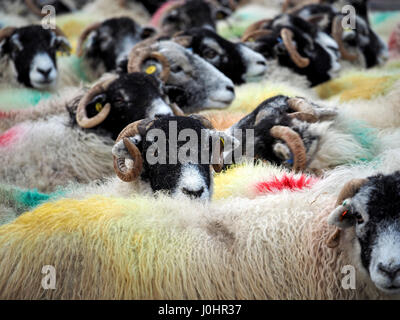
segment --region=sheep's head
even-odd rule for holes
[[[133,73],[119,76],[114,76],[95,85],[79,100],[77,109],[71,108],[71,115],[76,121],[80,127],[97,129],[108,133],[114,140],[123,128],[133,121],[145,118],[152,118],[176,114],[181,116],[183,113],[177,106],[167,104],[164,99],[164,94],[162,88],[162,83],[157,79],[142,73]]]
[[[165,117],[154,120],[145,119],[131,124],[124,129],[118,137],[112,150],[114,157],[114,165],[116,173],[120,179],[126,182],[130,182],[139,178],[150,185],[153,192],[161,191],[169,193],[173,196],[184,196],[206,200],[210,199],[212,194],[212,168],[218,172],[222,169],[222,152],[228,150],[237,145],[236,140],[223,132],[215,131],[207,120],[199,116],[191,116],[189,117]],[[125,162],[130,159],[130,164]]]
[[[340,240],[335,245],[341,243],[348,248],[351,246],[349,254],[372,281],[377,288],[388,294],[400,295],[400,203],[399,199],[400,189],[400,171],[387,175],[378,175],[363,179],[352,180],[346,184],[339,195],[336,205],[336,209],[329,215],[328,222],[341,230]]]
[[[334,7],[330,5],[321,4],[309,5],[303,7],[293,13],[298,16],[303,18],[316,25],[324,31],[332,36],[338,44],[343,59],[351,61],[358,61],[367,68],[380,64],[386,61],[388,57],[388,52],[386,44],[382,40],[370,27],[368,22],[368,18],[366,14],[366,2],[355,0],[353,1],[343,1],[354,6],[356,10],[355,20],[355,24],[354,28],[343,29],[343,22],[349,23],[348,19]]]
[[[219,5],[215,5],[215,1],[197,0],[183,0],[181,1],[177,1],[167,8],[162,14],[158,26],[164,34],[171,35],[176,34],[174,33],[196,27],[208,28],[215,31],[216,26],[215,21],[218,19],[223,19],[231,13]]]
[[[388,60],[389,55],[386,43],[371,29],[366,20],[356,15],[356,24],[355,29],[349,29],[343,30],[342,23],[343,16],[337,15],[332,22],[332,35],[338,43],[341,50],[342,56],[345,59],[352,61],[358,60],[367,68],[382,64]]]
[[[78,47],[77,52],[79,56],[82,56],[89,61],[91,67],[95,70],[99,68],[99,64],[103,65],[105,71],[126,70],[129,53],[135,44],[154,35],[156,31],[150,27],[142,27],[129,17],[119,17],[106,20],[100,23],[95,23],[87,27],[82,33],[78,42]]]
[[[279,16],[273,20],[261,21],[254,25],[250,26],[248,31],[246,31],[242,40],[251,48],[260,53],[267,59],[276,59],[280,65],[290,68],[297,73],[305,75],[313,86],[329,80],[340,70],[339,57],[340,59],[339,47],[332,37],[318,29],[310,23],[297,16],[284,14]]]
[[[140,43],[131,50],[128,66],[128,72],[144,72],[161,78],[164,83],[164,87],[171,101],[177,103],[183,110],[192,112],[203,109],[216,108],[225,108],[231,103],[235,96],[233,82],[213,66],[191,51],[172,41],[157,41],[148,44]]]
[[[221,37],[212,30],[201,28],[194,28],[175,35],[174,40],[188,48],[216,67],[228,77],[236,84],[240,84],[249,79],[264,75],[267,69],[265,58],[260,54],[254,51],[243,44],[239,43],[233,43]]]
[[[309,129],[310,124],[319,121],[329,120],[336,116],[335,110],[326,109],[315,105],[301,98],[291,98],[279,95],[268,99],[261,104],[252,112],[231,127],[228,132],[236,137],[236,130],[239,129],[240,139],[243,146],[253,144],[249,141],[246,141],[245,130],[254,130],[253,145],[254,157],[260,159],[272,162],[279,165],[282,164],[292,168],[296,171],[301,171],[305,170],[310,159],[313,155],[318,145],[319,137],[311,133]],[[236,162],[243,156],[248,157],[248,154],[240,155],[235,155],[233,160]]]
[[[10,60],[18,82],[28,87],[32,87],[38,89],[49,89],[54,87],[57,83],[58,75],[56,56],[57,52],[70,52],[70,47],[69,42],[60,29],[51,30],[43,29],[41,26],[35,25],[18,28],[8,27],[0,30],[0,56],[7,56]]]

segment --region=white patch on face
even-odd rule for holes
[[[33,59],[30,67],[30,71],[29,75],[31,83],[34,88],[41,89],[49,88],[53,87],[56,83],[58,75],[56,68],[52,60],[48,54],[43,52],[44,53],[38,53]]]
[[[174,197],[189,197],[190,192],[197,193],[199,196],[195,199],[205,200],[209,200],[211,196],[210,191],[207,186],[205,178],[200,172],[198,168],[194,165],[190,164],[184,164],[182,167],[181,175],[178,181],[177,186],[173,194]]]
[[[155,118],[156,114],[157,116],[162,115],[164,116],[169,115],[173,115],[173,112],[170,106],[165,103],[161,98],[154,99],[147,113],[146,116],[150,118]]]
[[[239,52],[245,64],[246,68],[246,74],[243,75],[245,81],[247,78],[258,77],[263,76],[267,70],[267,64],[265,58],[260,54],[252,50],[244,45],[240,45],[239,48]]]
[[[394,226],[390,226],[383,230],[378,230],[378,238],[372,248],[369,270],[371,277],[371,279],[378,288],[387,293],[392,294],[400,294],[400,234],[399,230],[396,230]]]
[[[130,36],[126,36],[118,46],[117,45],[116,52],[117,59],[116,61],[116,65],[119,65],[123,60],[127,60],[130,52],[131,50],[135,45],[138,41],[134,39],[134,38]]]
[[[316,42],[323,47],[330,56],[330,60],[331,68],[328,73],[329,74],[331,78],[333,78],[337,75],[341,68],[341,66],[339,62],[340,56],[338,49],[338,45],[334,40],[334,39],[324,32],[318,32],[318,35],[316,39]]]

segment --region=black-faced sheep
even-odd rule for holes
[[[288,67],[298,74],[305,75],[310,82],[312,86],[320,84],[333,78],[341,68],[339,62],[340,54],[338,45],[330,36],[315,26],[303,19],[294,15],[282,14],[272,20],[263,20],[256,23],[249,27],[243,36],[242,40],[247,42],[248,46],[261,54],[268,60],[276,60],[280,66]]]
[[[128,65],[128,72],[144,72],[158,77],[164,82],[164,89],[171,102],[176,103],[184,112],[192,112],[204,109],[210,109],[215,108],[219,109],[228,107],[235,97],[234,86],[233,82],[211,64],[189,50],[178,44],[172,41],[166,40],[157,40],[149,39],[143,41],[135,46],[130,53]]]
[[[241,84],[251,79],[263,76],[267,70],[267,66],[265,58],[260,54],[252,50],[243,44],[230,42],[221,37],[213,31],[205,28],[194,28],[182,32],[175,36],[173,40],[190,49],[197,54],[220,70],[236,84]]]
[[[178,108],[169,106],[163,99],[162,86],[156,78],[140,73],[134,73],[105,79],[96,84],[87,92],[74,97],[67,97],[57,108],[58,112],[42,114],[36,112],[35,106],[30,113],[26,111],[19,119],[24,118],[29,119],[12,127],[0,136],[0,157],[2,165],[0,169],[1,181],[26,188],[37,188],[41,191],[52,191],[58,186],[66,184],[70,181],[87,182],[107,176],[113,173],[112,157],[111,150],[114,140],[125,126],[133,121],[148,117],[162,116],[182,113]]]
[[[382,64],[388,60],[388,49],[386,44],[372,29],[369,25],[368,17],[356,11],[355,16],[348,18],[341,12],[337,10],[331,5],[314,4],[305,6],[291,13],[316,24],[320,28],[333,37],[339,45],[340,51],[343,59],[358,63],[364,67],[368,68]],[[354,28],[343,28],[343,21],[350,23],[351,19],[354,18]]]
[[[160,29],[163,34],[171,36],[177,32],[186,30],[194,27],[207,28],[214,30],[216,29],[216,19],[222,19],[229,15],[223,7],[215,5],[215,2],[203,0],[183,0],[173,2],[165,8],[161,8],[162,12],[158,13],[156,22],[153,18],[153,24]]]
[[[85,73],[89,79],[95,80],[99,78],[103,73],[107,72],[125,70],[128,60],[128,56],[132,48],[139,42],[154,35],[156,31],[150,27],[142,27],[129,17],[121,17],[108,19],[102,22],[95,23],[89,26],[82,32],[77,45],[77,52],[78,56],[82,56],[85,67]]]
[[[323,170],[331,169],[336,166],[375,160],[381,152],[391,148],[399,148],[398,140],[399,130],[380,131],[369,127],[356,119],[349,119],[341,114],[340,109],[325,108],[309,102],[301,98],[290,98],[286,96],[275,96],[263,102],[252,112],[233,125],[227,132],[233,135],[237,129],[242,145],[251,144],[253,148],[255,157],[278,164],[285,164],[298,171],[307,169],[319,173]],[[247,141],[244,131],[249,129],[254,131],[254,141]],[[233,155],[224,155],[230,159]],[[238,157],[242,157],[239,152]],[[247,152],[242,150],[243,154]]]
[[[48,89],[53,89],[57,86],[58,74],[56,56],[56,52],[69,52],[70,48],[69,42],[61,30],[57,28],[53,31],[49,29],[45,29],[38,25],[32,25],[25,27],[17,28],[11,27],[7,27],[0,30],[0,81],[2,85],[9,86],[14,83],[41,90]]]
[[[207,200],[211,198],[213,190],[213,173],[212,168],[217,172],[221,171],[223,163],[223,151],[230,151],[237,145],[236,139],[222,132],[216,131],[206,118],[197,116],[189,117],[164,117],[150,121],[146,120],[138,121],[125,128],[118,137],[112,151],[114,156],[114,167],[119,178],[123,181],[132,183],[140,177],[139,183],[143,190],[143,183],[147,183],[153,192],[166,192],[175,197],[183,196]],[[129,169],[126,165],[126,159],[133,160],[133,164]]]
[[[207,204],[181,199],[135,196],[126,198],[99,196],[85,197],[81,200],[66,199],[43,205],[32,212],[26,213],[13,222],[0,228],[0,281],[2,288],[0,295],[2,299],[266,299],[399,299],[399,200],[399,174],[373,176],[364,181],[352,180],[355,176],[353,168],[347,168],[344,173],[351,181],[346,186],[341,173],[315,183],[313,187],[294,191],[272,191],[254,199],[232,198]],[[54,266],[56,273],[56,289],[47,291],[41,286],[45,275],[41,272],[44,265]],[[339,225],[342,229],[339,234],[328,222]],[[323,193],[324,188],[335,189],[332,193]]]

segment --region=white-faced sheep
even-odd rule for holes
[[[133,121],[148,117],[171,115],[175,112],[182,113],[176,106],[171,107],[163,99],[162,87],[159,81],[153,77],[139,73],[135,73],[106,79],[98,83],[86,93],[81,91],[79,95],[74,97],[68,97],[57,109],[64,107],[64,111],[53,114],[42,115],[36,113],[35,108],[31,116],[35,119],[21,122],[9,129],[0,136],[0,157],[2,165],[0,169],[0,175],[3,182],[27,188],[37,188],[42,191],[50,191],[60,185],[64,185],[70,181],[87,182],[107,176],[113,173],[113,169],[111,149],[114,140],[125,126]],[[29,114],[23,116],[29,119]]]
[[[161,40],[147,39],[136,45],[132,50],[129,56],[128,67],[128,72],[143,72],[157,76],[164,82],[164,89],[171,102],[176,103],[184,112],[192,112],[204,109],[220,109],[228,107],[235,97],[234,86],[232,81],[211,64],[189,50],[178,44],[169,40]]]
[[[59,76],[57,67],[56,56],[57,52],[69,52],[70,48],[69,42],[61,30],[57,28],[55,30],[45,29],[38,25],[32,25],[25,27],[17,28],[11,27],[7,27],[0,30],[0,80],[1,86],[9,87],[13,85],[25,86],[41,90],[51,90],[56,88]]]
[[[363,181],[351,179],[362,177],[349,167],[344,174],[351,181],[345,185],[341,173],[319,181],[312,187],[292,192],[286,190],[267,193],[254,199],[232,198],[216,203],[204,204],[183,199],[134,197],[128,198],[98,196],[86,197],[82,200],[63,200],[43,205],[32,212],[26,213],[13,222],[0,228],[1,299],[392,299],[399,298],[399,249],[397,243],[400,236],[398,210],[398,201],[392,202],[399,194],[399,174],[372,176]],[[46,265],[54,266],[57,274],[56,289],[44,291],[42,268]],[[325,187],[336,191],[329,194],[321,192]],[[342,227],[340,233],[328,223]]]

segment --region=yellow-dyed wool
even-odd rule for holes
[[[343,247],[330,250],[324,243],[333,230],[326,224],[326,213],[331,211],[335,199],[329,196],[317,197],[310,192],[285,192],[251,199],[233,198],[223,201],[208,203],[179,199],[146,197],[122,198],[93,197],[81,200],[62,200],[44,205],[19,217],[12,223],[0,227],[0,299],[330,299],[377,298],[382,297],[375,288],[358,276],[356,287],[361,290],[345,290],[341,285],[343,276],[340,271],[343,266],[354,263],[344,253]],[[53,265],[56,271],[56,288],[52,290],[43,290],[42,281],[45,276],[41,271],[44,265]]]
[[[231,166],[227,170],[217,174],[214,177],[214,189],[213,200],[223,199],[233,197],[240,197],[252,199],[259,195],[256,191],[255,187],[256,183],[271,179],[273,177],[279,177],[288,172],[284,169],[261,161],[259,161],[254,165],[247,163],[243,163]]]
[[[235,88],[236,95],[235,99],[231,105],[227,110],[229,112],[243,112],[247,114],[251,112],[260,104],[267,99],[277,95],[286,95],[292,97],[296,96],[309,97],[309,92],[303,89],[300,89],[282,82],[277,83],[271,80],[254,83],[249,83],[239,86]]]
[[[391,71],[380,69],[372,69],[374,70],[351,71],[345,73],[340,77],[327,82],[316,87],[315,90],[321,99],[338,99],[342,102],[360,99],[370,100],[386,94],[390,91],[395,83],[400,80],[400,69],[398,70]]]

